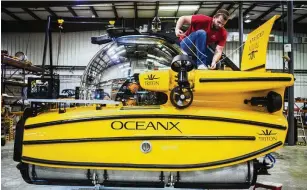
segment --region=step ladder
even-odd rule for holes
[[[298,129],[297,127],[298,133],[298,138],[302,138],[306,146],[307,146],[307,138],[306,133],[304,127],[303,118],[304,112],[302,112],[301,108],[299,108],[295,103],[295,105],[297,108],[295,112],[294,111],[294,116],[297,120]],[[300,131],[302,131],[300,136],[299,130]]]

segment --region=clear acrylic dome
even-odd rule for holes
[[[129,36],[122,36],[103,46],[92,59],[88,65],[82,77],[81,83],[80,96],[81,99],[109,99],[118,101],[122,101],[124,95],[126,96],[125,101],[137,98],[146,94],[147,100],[150,95],[138,85],[138,73],[150,70],[155,70],[168,69],[174,56],[183,53],[179,46],[159,37],[143,35],[131,35]],[[142,104],[150,104],[149,102],[145,103]]]

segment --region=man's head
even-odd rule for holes
[[[227,22],[229,18],[230,15],[228,11],[224,9],[221,9],[217,11],[213,18],[213,22],[212,27],[217,30],[224,27],[224,26]]]

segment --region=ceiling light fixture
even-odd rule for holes
[[[253,20],[250,19],[247,19],[243,22],[248,23],[249,23]]]
[[[187,12],[187,10],[190,11],[194,11],[198,9],[199,7],[199,5],[181,5],[179,8],[180,11],[186,10]]]
[[[81,4],[79,5],[75,5],[73,6],[82,7],[95,6],[96,7],[100,6],[101,7],[106,7],[110,6],[111,8],[112,4]]]
[[[169,11],[172,10],[170,11],[177,10],[178,9],[178,5],[174,6],[161,6],[160,5],[159,10],[164,10]]]

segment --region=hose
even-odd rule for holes
[[[276,162],[276,160],[273,155],[269,154],[267,154],[263,159],[263,165],[264,165],[268,168],[266,169],[270,169],[273,168]],[[268,160],[266,159],[269,159],[270,163],[266,161]]]

